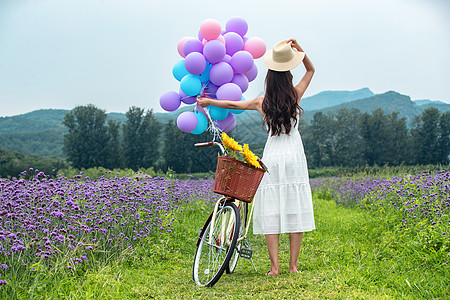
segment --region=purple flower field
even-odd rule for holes
[[[392,222],[398,232],[403,232],[419,242],[422,246],[445,252],[447,257],[445,264],[450,256],[450,172],[444,171],[427,172],[417,175],[406,174],[390,178],[362,177],[324,178],[311,181],[312,190],[324,198],[334,199],[338,204],[349,206],[358,206],[382,217],[388,222]]]
[[[123,250],[132,249],[149,237],[164,233],[169,234],[173,230],[172,222],[177,219],[177,215],[199,203],[209,203],[218,197],[212,191],[213,179],[189,180],[171,180],[158,177],[148,179],[138,180],[128,177],[101,178],[94,180],[77,175],[72,180],[62,176],[52,179],[41,172],[29,169],[34,175],[30,181],[23,178],[29,176],[24,171],[18,179],[0,179],[0,274],[13,269],[16,274],[38,265],[52,268],[57,263],[64,268],[70,269],[91,259],[103,256],[113,257],[120,254]],[[0,285],[8,283],[0,277]]]

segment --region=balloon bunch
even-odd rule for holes
[[[172,70],[173,75],[180,83],[179,92],[171,91],[165,92],[160,98],[160,106],[167,111],[176,111],[182,103],[189,105],[195,104],[198,96],[223,100],[244,101],[243,93],[248,89],[249,83],[256,78],[258,71],[253,60],[263,56],[266,50],[265,42],[261,38],[255,37],[246,37],[248,26],[247,22],[241,17],[235,17],[227,21],[225,30],[222,30],[220,23],[213,19],[208,19],[202,22],[197,38],[191,37],[184,37],[178,42],[177,51],[184,58],[176,63]],[[228,132],[235,128],[236,122],[235,114],[243,113],[239,110],[231,110],[210,106],[205,110],[197,105],[193,112],[182,112],[177,119],[177,126],[181,131],[196,134],[201,134],[208,128],[208,116],[221,131]]]

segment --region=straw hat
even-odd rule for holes
[[[305,52],[300,52],[292,47],[290,42],[289,44],[286,40],[276,43],[273,48],[266,53],[264,57],[264,61],[266,65],[270,70],[279,71],[287,71],[293,69],[301,63],[305,56]]]

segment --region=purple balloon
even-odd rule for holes
[[[216,121],[220,129],[225,132],[229,132],[234,129],[234,128],[236,125],[236,119],[233,113],[229,112],[226,118],[225,119]]]
[[[205,69],[206,67],[206,60],[204,56],[200,53],[196,52],[191,52],[186,56],[184,64],[187,71],[192,74],[197,75],[201,74]]]
[[[242,97],[242,91],[240,87],[236,84],[234,83],[226,83],[221,86],[217,91],[216,95],[217,99],[222,100],[227,100],[240,101]]]
[[[227,21],[226,26],[226,31],[229,32],[233,32],[237,33],[242,37],[244,37],[248,30],[248,25],[246,21],[241,17],[234,17]]]
[[[228,32],[223,36],[226,42],[226,54],[227,54],[231,56],[235,54],[237,52],[242,50],[244,46],[244,43],[242,37],[238,34],[234,32]]]
[[[235,71],[239,73],[246,73],[251,69],[254,64],[253,58],[251,54],[249,52],[245,51],[238,51],[231,57],[230,64],[234,70]]]
[[[177,126],[181,131],[186,132],[190,132],[194,130],[197,126],[198,122],[198,120],[194,112],[183,112],[178,116],[177,121]]]
[[[194,96],[189,96],[184,93],[180,87],[179,92],[179,94],[181,98],[181,101],[186,104],[189,105],[196,103],[196,97]]]
[[[203,51],[203,43],[196,39],[191,39],[187,41],[186,41],[184,45],[183,46],[183,53],[184,53],[186,57],[189,53],[196,52],[202,53]]]
[[[214,65],[213,65],[210,71],[210,81],[214,84],[218,86],[220,86],[223,84],[230,82],[233,78],[234,72],[233,73],[233,69],[228,63],[222,62],[220,62]]]
[[[250,70],[245,74],[244,74],[247,78],[250,83],[252,81],[257,77],[258,71],[256,64],[254,64]]]
[[[203,37],[199,29],[198,36],[199,41],[201,41],[202,42],[204,38]]]
[[[205,58],[211,63],[216,63],[220,61],[224,58],[226,51],[225,47],[220,41],[216,40],[211,40],[206,43],[203,49],[203,53]]]
[[[229,65],[231,58],[231,56],[227,54],[226,54],[222,60],[220,61],[228,63]]]
[[[181,104],[180,95],[174,91],[168,91],[161,95],[160,100],[160,105],[164,110],[169,111],[174,111],[179,108]]]
[[[206,94],[211,98],[215,98],[216,97],[216,93],[219,87],[210,82],[209,82],[206,87],[205,90]]]
[[[236,73],[238,74],[234,74],[234,76],[231,82],[239,86],[243,94],[248,88],[249,84],[248,78],[243,74],[238,73]]]

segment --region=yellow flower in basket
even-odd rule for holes
[[[222,140],[223,144],[227,151],[232,152],[238,151],[242,151],[242,146],[237,143],[234,139],[230,137],[224,132],[221,135]]]
[[[259,164],[258,158],[249,148],[248,144],[244,144],[243,150],[241,150],[242,155],[243,153],[244,159],[249,165],[250,165],[256,168],[259,168],[260,166],[260,162]]]

